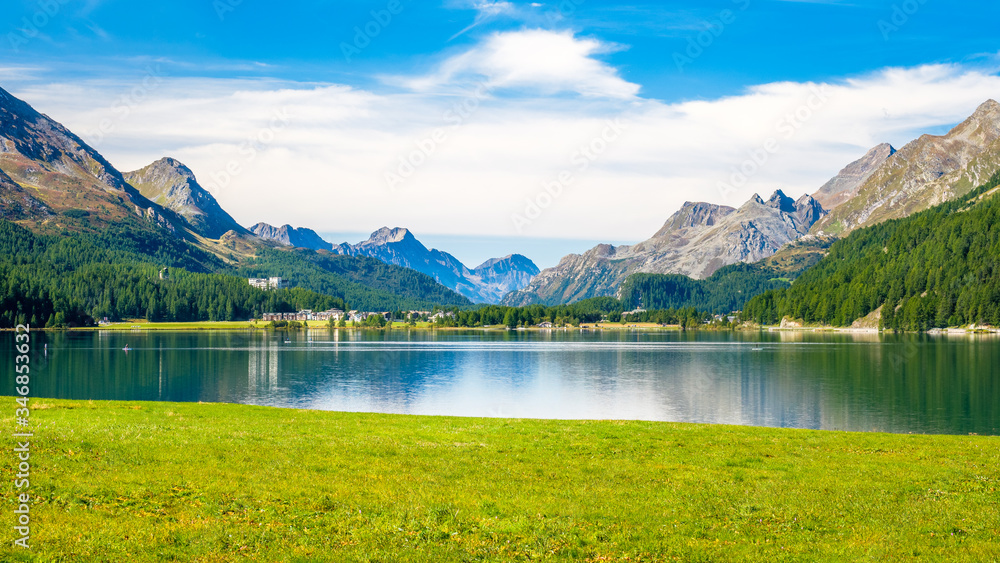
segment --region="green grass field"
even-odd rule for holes
[[[231,405],[57,401],[36,399],[31,416],[36,431],[32,453],[32,552],[13,547],[12,525],[5,525],[1,561],[372,561],[897,561],[926,560],[987,562],[1000,559],[1000,443],[992,437],[864,434],[638,422],[581,422],[413,417],[284,410]],[[15,454],[7,447],[3,467],[8,493],[13,492]],[[14,428],[14,399],[6,398],[4,428]],[[13,521],[14,498],[5,496],[6,522]]]
[[[154,323],[143,320],[136,320],[106,325],[98,327],[79,328],[73,330],[107,330],[112,331],[149,330],[183,331],[214,330],[239,330],[255,328],[264,329],[268,324],[261,321],[255,323],[250,321],[210,322],[160,323]]]

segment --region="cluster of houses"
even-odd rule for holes
[[[343,320],[347,322],[363,322],[373,315],[381,316],[387,321],[395,320],[392,312],[369,312],[352,310],[348,312],[337,309],[332,309],[327,311],[317,312],[310,310],[303,310],[298,312],[282,313],[265,313],[261,316],[263,321],[297,321],[301,322],[312,321],[321,321],[326,322],[332,320],[336,322]],[[409,311],[403,313],[402,320],[418,320],[425,319],[432,323],[438,320],[456,316],[451,312]]]
[[[338,321],[344,318],[345,312],[338,309],[334,309],[326,311],[320,312],[315,312],[311,310],[303,310],[298,312],[286,313],[265,313],[261,316],[263,321],[327,321],[331,320]]]

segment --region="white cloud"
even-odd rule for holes
[[[569,92],[591,97],[629,99],[637,95],[640,86],[622,80],[616,69],[593,57],[612,51],[617,47],[592,39],[577,38],[570,32],[557,32],[537,29],[493,34],[480,45],[446,60],[431,74],[415,78],[406,78],[400,81],[414,91],[427,92],[470,81],[485,81],[495,88],[531,89],[547,95]]]
[[[522,69],[508,62],[519,58],[493,44],[494,36],[454,69],[444,86],[461,82],[463,73],[491,69],[493,78],[508,86],[533,87],[531,95],[477,98],[416,92],[376,93],[339,85],[307,85],[276,82],[166,78],[131,107],[119,104],[139,83],[92,82],[38,86],[13,92],[86,138],[104,121],[114,124],[98,147],[120,170],[136,169],[166,154],[186,162],[241,223],[290,223],[328,232],[369,232],[384,225],[409,227],[418,233],[464,234],[622,240],[641,240],[651,235],[686,199],[738,205],[758,192],[765,197],[778,188],[794,197],[814,191],[838,170],[876,144],[889,140],[898,147],[924,132],[962,121],[985,99],[1000,97],[1000,76],[950,65],[897,68],[827,84],[781,82],[756,86],[737,96],[672,104],[629,96],[623,80],[592,68],[586,83],[576,83],[582,73],[547,70],[544,62]],[[573,179],[537,220],[519,233],[510,219],[564,171],[571,171]],[[439,129],[445,138],[397,191],[387,187],[385,172],[396,171],[400,157],[414,153]],[[607,120],[620,118],[628,128],[583,172],[573,154],[602,134]],[[718,187],[771,138],[780,147],[745,184],[730,192]],[[601,91],[604,96],[550,96],[545,93]],[[225,182],[227,166],[234,161],[242,171]],[[455,119],[456,106],[469,109],[465,118]],[[287,113],[287,124],[275,119]]]

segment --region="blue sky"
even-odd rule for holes
[[[293,223],[323,232],[364,233],[384,225],[409,227],[474,265],[490,256],[470,234],[526,248],[544,266],[594,240],[637,241],[649,237],[684,200],[704,200],[737,206],[754,193],[782,189],[796,197],[816,190],[830,175],[880,141],[901,145],[923,132],[944,132],[998,91],[998,5],[992,2],[890,1],[820,1],[732,0],[709,2],[486,2],[481,0],[264,2],[257,0],[182,0],[165,4],[110,0],[9,0],[0,42],[0,84],[83,135],[121,169],[137,168],[167,153],[182,160],[241,222]],[[781,140],[781,151],[737,186],[731,176],[772,136]],[[783,118],[808,104],[817,88],[829,93],[786,138]],[[581,160],[579,148],[596,144],[607,149]],[[403,164],[420,146],[428,147],[416,166]],[[539,251],[539,239],[553,239],[550,252]]]

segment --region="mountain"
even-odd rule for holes
[[[924,135],[908,144],[885,160],[859,187],[855,196],[835,209],[813,227],[813,233],[845,234],[861,227],[877,224],[885,220],[904,217],[965,194],[986,181],[1000,168],[1000,104],[993,100],[988,100],[977,109],[973,115],[943,136]]]
[[[898,330],[921,330],[972,325],[1000,326],[1000,178],[999,171],[984,185],[959,198],[903,218],[857,229],[831,246],[827,256],[800,276],[790,288],[767,292],[749,301],[744,307],[744,319],[773,325],[788,317],[805,322],[838,326],[876,326]]]
[[[724,266],[741,262],[756,262],[772,255],[787,243],[802,237],[825,212],[816,199],[806,195],[794,201],[779,190],[766,201],[756,195],[738,209],[705,203],[685,203],[650,240],[631,246],[600,245],[581,255],[572,254],[562,259],[558,266],[541,272],[525,290],[505,296],[503,303],[511,305],[524,305],[535,303],[550,305],[572,302],[593,297],[615,295],[623,282],[633,273],[679,274],[699,279],[706,278]]]
[[[36,229],[54,232],[70,229],[96,230],[115,222],[131,219],[173,230],[177,229],[177,217],[143,196],[100,154],[63,126],[0,88],[0,168],[4,173],[4,216],[10,216],[21,222],[30,222]]]
[[[288,224],[277,228],[261,221],[250,229],[253,234],[263,239],[273,241],[285,246],[318,250],[333,250],[333,245],[320,237],[315,231],[305,228],[294,228]]]
[[[192,171],[173,158],[163,158],[141,169],[123,174],[125,181],[138,190],[147,199],[180,215],[194,230],[197,234],[210,239],[219,239],[230,230],[240,235],[249,233],[224,211],[212,195],[199,185]]]
[[[421,273],[368,258],[335,255],[330,252],[279,249],[244,230],[200,187],[192,172],[174,159],[163,159],[125,176],[101,155],[66,128],[0,88],[0,224],[9,219],[2,232],[12,238],[5,248],[21,248],[25,239],[14,226],[26,228],[36,237],[34,247],[45,247],[44,264],[19,264],[17,252],[0,256],[0,274],[17,275],[0,295],[0,302],[11,304],[19,294],[30,298],[45,322],[56,308],[75,307],[62,311],[64,317],[133,315],[139,302],[146,308],[148,318],[169,319],[229,320],[248,311],[237,304],[251,302],[246,277],[279,276],[291,280],[294,295],[315,297],[309,290],[365,310],[429,309],[437,305],[461,307],[471,305],[469,300]],[[186,273],[215,274],[226,279],[204,280],[203,287],[225,285],[226,295],[178,295],[174,290]],[[269,307],[320,301],[268,299]],[[120,295],[134,295],[145,289],[140,301],[122,302]],[[158,278],[163,267],[176,268],[169,281]],[[130,181],[137,183],[157,203],[144,196]]]
[[[499,303],[505,295],[511,292],[520,290],[528,286],[534,277],[540,273],[539,268],[529,259],[523,255],[513,254],[505,257],[492,259],[485,262],[472,270],[473,274],[479,277],[483,286],[492,289],[490,303]]]
[[[334,247],[333,252],[346,255],[372,257],[387,263],[412,269],[427,274],[442,284],[478,303],[497,303],[514,288],[522,289],[539,270],[529,259],[520,255],[513,255],[505,258],[488,261],[472,271],[451,254],[434,249],[428,249],[406,229],[385,227],[373,233],[369,239],[356,245],[342,244]]]
[[[812,195],[825,210],[829,211],[856,196],[863,183],[890,157],[896,152],[895,148],[886,142],[873,148],[860,159],[848,165],[833,178]]]

